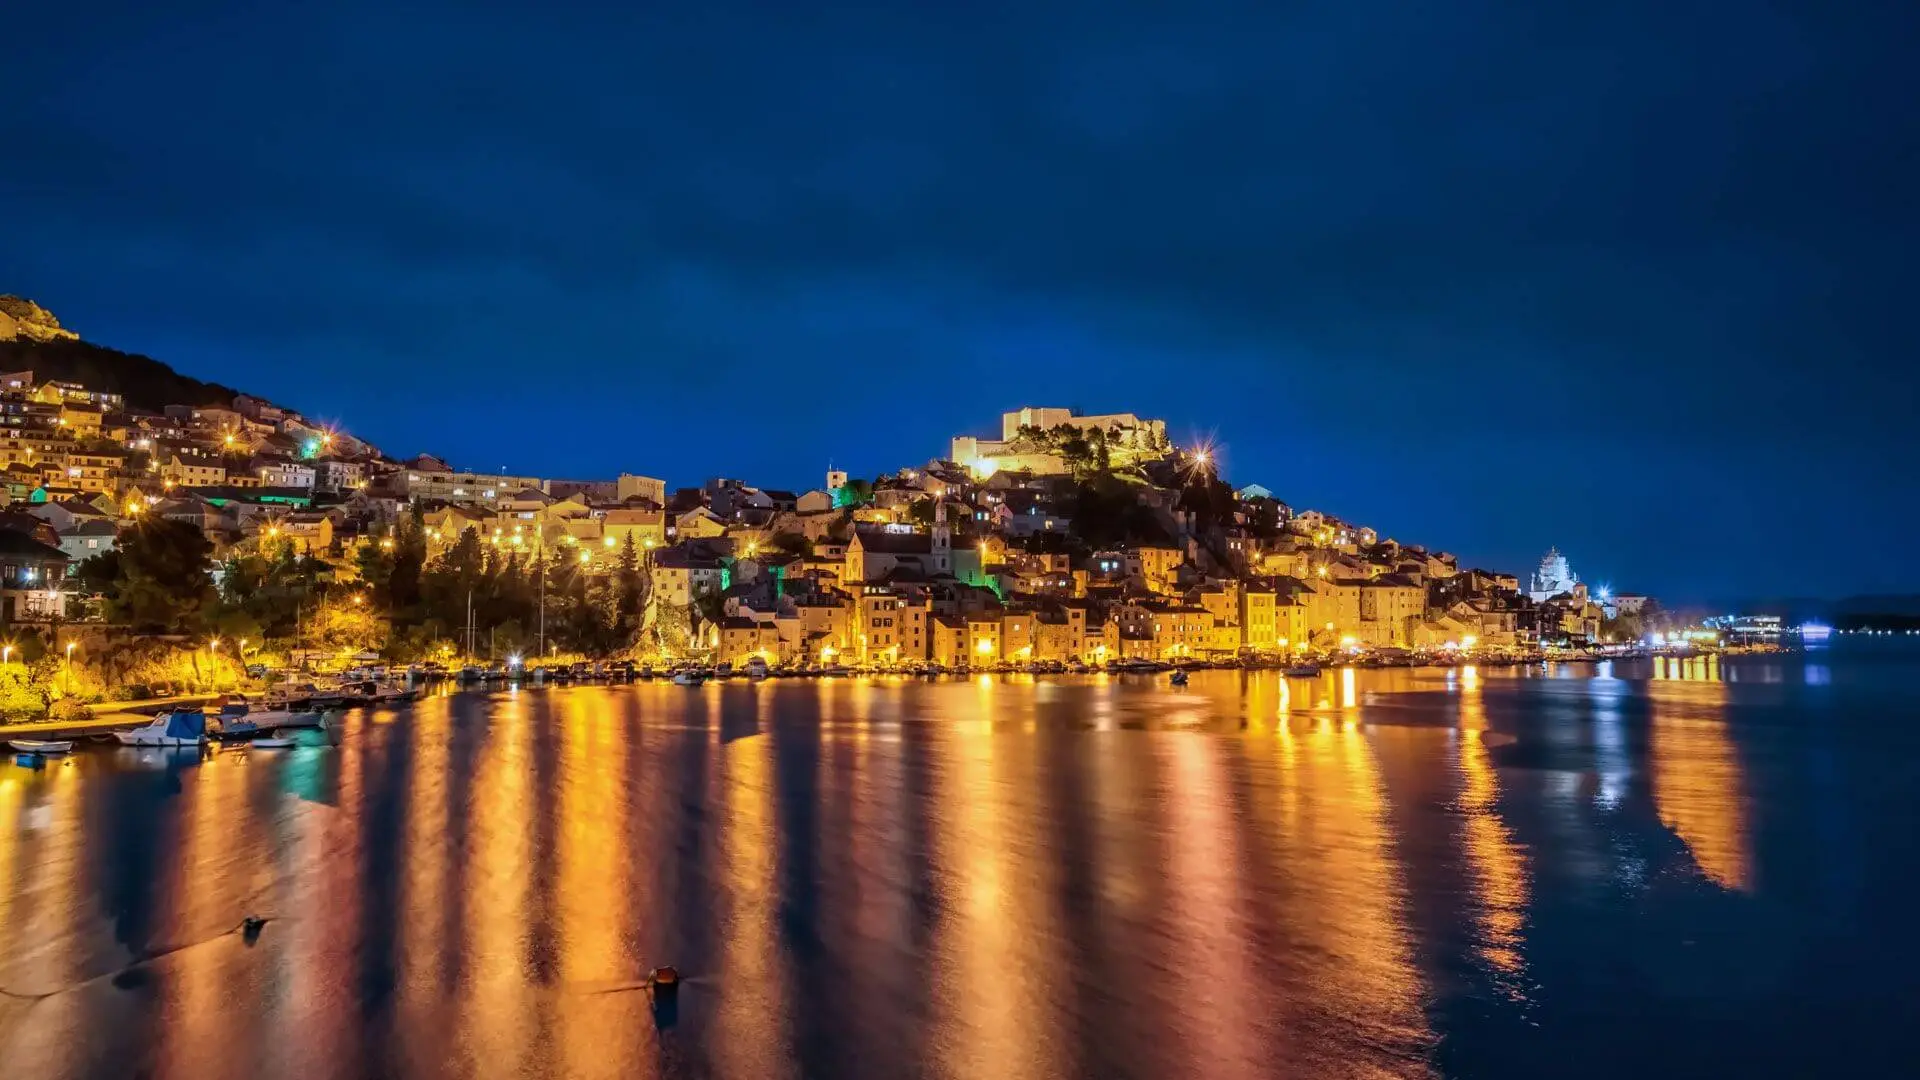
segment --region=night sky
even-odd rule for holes
[[[274,4],[94,2],[14,5],[0,23],[0,290],[35,297],[84,336],[332,418],[397,455],[431,450],[461,465],[577,478],[636,470],[683,485],[724,474],[775,487],[816,487],[828,462],[866,475],[942,455],[953,433],[994,434],[1000,412],[1026,403],[1163,416],[1178,438],[1216,437],[1231,480],[1520,573],[1557,543],[1584,578],[1675,599],[1920,590],[1905,544],[1916,532],[1913,261],[1920,248],[1920,6],[1892,3],[1613,3],[879,4]]]

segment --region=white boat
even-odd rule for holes
[[[69,753],[74,745],[74,741],[16,739],[8,742],[12,749],[25,753],[50,755]]]
[[[117,731],[113,734],[122,745],[142,747],[198,746],[205,741],[206,719],[204,713],[197,709],[178,709],[158,714],[150,724],[128,731]]]
[[[286,728],[315,728],[323,725],[323,715],[319,710],[272,709],[254,710],[243,706],[225,706],[216,717],[209,718],[209,733],[216,738],[238,739]]]
[[[343,684],[340,689],[346,704],[366,706],[381,706],[398,704],[415,700],[419,693],[419,688],[366,681],[355,683]]]
[[[277,749],[294,748],[299,744],[292,737],[263,737],[252,739],[249,743],[250,747],[262,749]]]
[[[705,672],[695,669],[686,669],[675,673],[672,678],[672,682],[676,685],[687,686],[696,686],[702,684],[707,677]]]
[[[764,679],[768,677],[769,667],[764,659],[756,656],[749,659],[744,666],[744,674],[750,679]]]

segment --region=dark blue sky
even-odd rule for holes
[[[462,464],[575,477],[635,470],[687,484],[721,473],[780,487],[814,485],[829,461],[866,474],[923,460],[1023,403],[1137,411],[1222,441],[1230,479],[1521,572],[1557,543],[1585,577],[1677,597],[1920,589],[1903,544],[1916,534],[1912,288],[1920,239],[1920,93],[1913,5],[1709,3],[1062,4],[213,4],[107,1],[9,10],[0,80],[0,289],[36,297],[84,335],[329,416],[398,454],[430,449]]]

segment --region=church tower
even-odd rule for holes
[[[946,499],[936,497],[936,503],[931,542],[931,553],[934,573],[952,575],[951,550],[951,533],[946,514]]]

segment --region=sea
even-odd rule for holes
[[[352,711],[292,749],[137,750],[91,744],[36,769],[0,759],[0,1077],[12,1078],[771,1078],[1772,1077],[1916,1075],[1920,1056],[1920,646],[1860,637],[1808,652],[1554,666],[1198,673],[1182,688],[1157,675],[892,677],[540,687],[443,694],[395,709]]]

